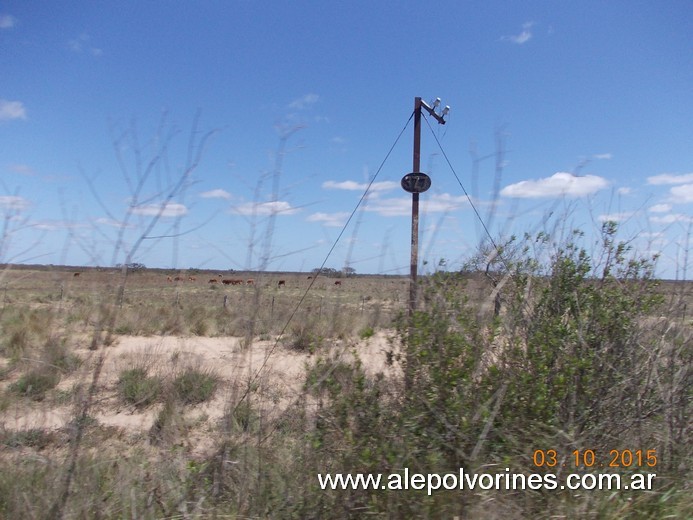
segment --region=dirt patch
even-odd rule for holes
[[[349,361],[358,356],[366,373],[373,375],[380,372],[390,377],[397,373],[397,368],[387,364],[387,351],[392,349],[389,332],[379,331],[373,337],[360,341],[335,341],[317,354],[310,354],[291,351],[275,340],[255,341],[249,349],[242,348],[241,338],[227,337],[119,336],[114,345],[97,352],[82,348],[75,351],[84,361],[79,370],[62,380],[55,391],[66,395],[73,394],[70,402],[57,405],[53,399],[38,403],[17,400],[0,414],[0,427],[10,430],[47,429],[64,428],[74,417],[75,410],[91,381],[94,367],[100,353],[105,356],[90,416],[105,426],[116,427],[128,434],[141,435],[151,428],[164,404],[160,403],[141,409],[123,403],[118,394],[118,381],[122,370],[145,365],[149,372],[166,379],[189,367],[213,371],[221,381],[212,400],[185,408],[186,424],[192,425],[196,432],[197,442],[204,444],[205,433],[210,434],[226,412],[230,403],[235,402],[250,387],[256,403],[273,413],[281,413],[303,389],[306,369],[318,355]]]

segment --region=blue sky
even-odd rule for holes
[[[640,253],[660,253],[659,275],[672,278],[683,274],[693,211],[693,3],[677,1],[498,2],[138,1],[5,1],[0,3],[0,204],[4,222],[0,262],[106,265],[124,261],[126,252],[138,246],[132,260],[154,267],[235,269],[310,270],[322,263],[373,176],[378,173],[369,196],[349,224],[327,262],[328,267],[352,266],[358,273],[408,273],[411,197],[398,186],[402,176],[412,170],[412,124],[406,127],[417,96],[452,106],[445,126],[423,122],[421,166],[433,178],[432,188],[421,196],[421,269],[430,270],[444,257],[449,269],[458,269],[485,236],[453,169],[497,240],[526,232],[582,227],[590,244],[605,219],[619,220],[623,234]]]

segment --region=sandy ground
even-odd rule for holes
[[[292,351],[276,341],[255,341],[250,349],[242,349],[240,337],[155,337],[119,336],[115,344],[100,351],[78,350],[77,354],[85,361],[77,372],[62,379],[56,390],[68,392],[78,384],[90,385],[97,356],[103,352],[105,359],[98,383],[98,389],[90,415],[103,425],[116,427],[129,434],[140,435],[150,429],[162,405],[153,405],[141,410],[123,403],[117,394],[117,381],[122,370],[138,366],[146,366],[151,373],[170,377],[187,367],[192,367],[213,370],[220,378],[221,382],[213,399],[203,404],[186,407],[186,422],[197,425],[199,430],[211,430],[223,416],[230,403],[234,403],[252,380],[253,400],[267,411],[280,412],[302,392],[307,367],[313,363],[316,356]],[[9,430],[25,430],[33,428],[55,429],[62,428],[74,418],[75,403],[57,404],[49,398],[37,404],[19,398],[0,415],[0,427]],[[356,354],[361,361],[364,369],[369,374],[383,373],[387,376],[395,376],[397,369],[386,364],[386,352],[392,349],[389,338],[393,334],[381,331],[368,339],[356,342],[337,342],[320,353],[332,359],[353,360]]]

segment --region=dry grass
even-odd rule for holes
[[[137,272],[129,276],[121,305],[115,306],[119,273],[111,270],[82,270],[77,278],[73,270],[47,269],[5,270],[0,315],[0,478],[0,515],[9,518],[42,518],[60,499],[59,488],[68,473],[73,487],[62,513],[64,518],[200,518],[216,515],[295,518],[334,516],[357,518],[360,514],[341,505],[339,495],[315,491],[315,470],[343,472],[354,468],[329,467],[329,454],[315,450],[328,434],[346,451],[350,439],[341,437],[345,430],[332,421],[344,414],[345,427],[380,419],[368,416],[375,395],[384,402],[396,402],[402,386],[399,343],[392,329],[405,309],[409,286],[399,277],[360,277],[344,279],[338,288],[329,278],[319,278],[306,296],[311,281],[304,274],[278,274],[224,273],[224,277],[255,280],[253,285],[229,286],[207,283],[220,273],[185,273],[183,282],[168,282],[166,277],[180,274],[160,271]],[[548,498],[532,494],[512,498],[488,495],[464,498],[467,513],[482,512],[490,517],[519,516],[541,507]],[[569,498],[551,503],[565,515],[605,510],[604,518],[617,518],[607,496],[595,494],[582,502]],[[104,311],[115,316],[112,341],[91,351],[90,340],[102,324]],[[484,279],[451,281],[472,300],[483,300],[489,289]],[[683,330],[666,329],[672,345],[690,340],[690,318],[683,318]],[[504,338],[491,336],[489,327],[487,334],[500,355]],[[690,283],[680,309],[691,309]],[[350,418],[346,406],[354,405],[362,412]],[[675,513],[682,512],[686,504],[677,497]],[[335,417],[324,413],[329,403],[336,407]],[[355,403],[341,402],[345,395],[357,395]],[[99,378],[90,390],[92,375],[98,366]],[[662,326],[661,316],[651,316],[652,323]],[[77,431],[81,433],[79,449],[74,449]],[[627,500],[618,498],[619,507],[628,508]],[[381,503],[374,510],[388,510]]]

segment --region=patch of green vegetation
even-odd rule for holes
[[[18,381],[10,385],[9,389],[18,395],[29,398],[35,401],[42,401],[45,397],[47,392],[56,387],[60,380],[60,372],[55,367],[43,365],[32,369],[20,377]]]
[[[68,374],[79,368],[82,362],[80,357],[69,351],[64,338],[60,338],[50,337],[43,348],[42,357],[43,361],[49,365],[57,369],[64,374]]]
[[[373,336],[375,332],[373,328],[369,326],[364,328],[359,332],[359,335],[360,339],[364,340],[373,337]]]
[[[53,442],[55,435],[51,432],[41,428],[33,428],[33,429],[14,431],[4,431],[0,432],[0,444],[9,448],[30,447],[40,450],[45,448]]]
[[[122,324],[120,325],[119,325],[115,328],[114,333],[118,335],[131,335],[135,332],[131,324]]]
[[[285,341],[285,345],[290,349],[295,351],[302,352],[313,353],[317,351],[323,343],[324,339],[316,330],[317,324],[312,321],[292,323],[290,327],[290,333]]]
[[[157,401],[161,394],[162,390],[162,382],[158,377],[148,376],[148,370],[142,366],[121,371],[118,383],[118,393],[125,403],[139,407],[145,407]]]
[[[42,343],[50,332],[53,316],[49,309],[32,309],[28,307],[15,307],[0,314],[0,354],[15,360],[25,355],[32,348]]]
[[[187,368],[179,375],[174,380],[172,385],[176,395],[181,402],[185,404],[198,404],[207,401],[213,396],[218,384],[219,380],[218,376],[211,370],[191,368]]]
[[[249,432],[255,425],[259,418],[256,410],[253,408],[248,399],[245,399],[229,410],[225,418],[225,422],[231,431]]]

